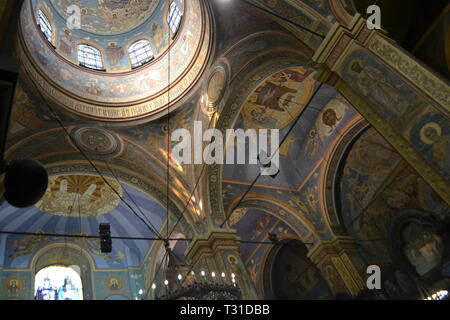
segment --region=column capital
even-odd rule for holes
[[[327,66],[333,70],[342,56],[345,56],[345,53],[352,43],[356,41],[364,46],[372,33],[380,32],[386,34],[385,30],[370,30],[367,26],[367,21],[359,14],[355,14],[348,26],[344,26],[338,23],[335,23],[324,40],[316,51],[312,58],[313,61]]]
[[[341,255],[343,252],[352,251],[358,251],[358,246],[352,238],[347,236],[338,236],[329,241],[322,241],[309,251],[308,256],[311,260],[318,264],[320,264],[330,256],[330,255],[337,256]]]
[[[365,283],[362,277],[363,273],[361,262],[359,258],[358,246],[352,238],[345,236],[339,236],[329,241],[322,241],[308,253],[308,256],[315,265],[317,265],[320,270],[323,270],[325,265],[332,265],[335,269],[345,285],[349,294],[356,296],[363,290],[365,289]]]
[[[186,251],[186,257],[193,261],[197,261],[201,259],[203,255],[211,255],[215,254],[219,250],[238,250],[238,240],[240,239],[237,235],[236,230],[226,229],[211,229],[208,234],[204,235],[197,236],[192,242]]]

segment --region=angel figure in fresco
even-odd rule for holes
[[[11,260],[12,260],[20,256],[24,256],[32,253],[35,249],[36,248],[42,244],[46,243],[49,239],[40,235],[25,235],[24,237],[19,240],[14,241],[12,245],[15,249],[14,248],[14,253],[10,255]],[[37,230],[36,233],[44,233],[43,230]]]
[[[317,154],[319,150],[322,145],[322,140],[319,134],[318,133],[316,127],[309,132],[308,136],[309,136],[304,148],[304,151],[306,155],[308,160],[312,160]]]

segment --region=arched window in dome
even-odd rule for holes
[[[52,26],[49,20],[45,14],[39,9],[38,10],[38,24],[41,30],[44,34],[49,42],[52,42],[53,30]]]
[[[104,70],[102,55],[100,51],[96,48],[87,44],[79,44],[78,47],[78,60],[79,64],[85,67],[97,70]]]
[[[167,20],[170,28],[173,34],[176,34],[179,28],[181,22],[182,14],[181,10],[180,9],[175,1],[172,1],[171,5],[170,6],[168,15]]]
[[[128,51],[131,62],[132,68],[135,68],[145,64],[146,63],[153,59],[153,53],[149,40],[145,39],[141,39],[131,44]]]

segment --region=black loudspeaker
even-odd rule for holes
[[[112,249],[112,243],[110,229],[110,224],[106,223],[100,223],[99,228],[100,239],[101,251],[103,253],[111,253]]]
[[[31,160],[19,160],[6,164],[4,168],[5,172],[5,188],[4,197],[8,203],[15,207],[22,208],[31,206],[37,203],[42,198],[46,191],[48,184],[48,174],[46,170],[39,162]]]

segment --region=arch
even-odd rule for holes
[[[339,140],[335,143],[334,147],[330,149],[329,154],[324,157],[330,159],[328,163],[324,168],[324,172],[321,173],[322,179],[321,181],[322,199],[321,203],[325,204],[323,210],[328,224],[333,232],[337,235],[345,235],[346,231],[343,227],[342,220],[339,213],[341,208],[338,208],[336,200],[338,196],[338,191],[335,184],[336,178],[342,166],[341,160],[345,158],[347,153],[350,151],[352,145],[369,126],[368,122],[362,119],[356,123],[340,136]]]
[[[308,250],[303,242],[296,239],[285,239],[271,249],[263,265],[263,272],[262,286],[264,298],[273,299],[306,299],[310,300],[331,298],[332,294],[328,284],[322,276],[319,270],[307,256]]]
[[[316,242],[318,238],[313,225],[302,215],[297,214],[295,210],[289,206],[289,205],[263,194],[249,193],[245,200],[243,201],[239,207],[253,208],[258,209],[278,219],[290,227],[297,235],[299,239],[304,240],[308,239],[308,241]],[[227,211],[227,216],[231,215],[232,202]],[[240,198],[238,195],[234,201]]]
[[[223,108],[217,121],[217,128],[223,132],[227,129],[233,128],[236,121],[248,97],[269,77],[279,71],[294,66],[300,66],[314,69],[313,65],[309,59],[297,50],[289,48],[280,48],[281,52],[276,50],[272,50],[259,55],[254,59],[239,69],[239,74],[231,75],[231,80],[228,97],[228,99],[224,104]],[[214,218],[223,218],[225,211],[222,200],[222,186],[223,165],[214,164],[208,167],[208,182],[210,193],[210,200],[211,208]],[[246,72],[251,69],[253,72]]]
[[[46,267],[54,265],[66,266],[67,267],[74,265],[80,267],[80,275],[83,285],[83,298],[87,300],[94,300],[93,271],[95,264],[93,258],[84,248],[72,243],[63,243],[59,242],[47,245],[36,252],[33,256],[30,263],[32,272],[31,283],[32,292],[35,292],[35,277],[38,272]]]
[[[338,21],[340,23],[345,26],[349,25],[350,22],[353,16],[356,11],[354,7],[353,0],[328,0],[329,4],[334,15]]]
[[[82,290],[83,286],[82,280],[78,270],[79,266],[68,266],[53,265],[40,269],[35,276],[35,300],[83,300]]]

